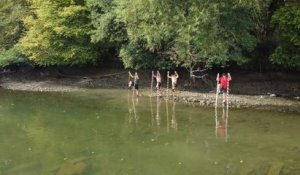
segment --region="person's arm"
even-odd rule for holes
[[[167,78],[171,78],[169,75],[169,70],[167,73]]]
[[[175,70],[175,74],[176,78],[179,78],[179,76],[177,72]]]
[[[128,73],[131,78],[134,78],[130,71]]]
[[[230,74],[229,72],[228,75],[228,81],[231,81],[232,79],[231,75]]]
[[[152,70],[152,77],[157,78],[157,77]]]

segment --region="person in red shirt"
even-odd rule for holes
[[[233,80],[232,79],[230,74],[228,72],[228,76],[227,77],[225,73],[223,73],[221,77],[219,79],[219,87],[220,91],[219,92],[223,94],[223,101],[224,103],[226,99],[227,101],[227,94],[226,96],[229,81]]]

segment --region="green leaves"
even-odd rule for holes
[[[19,53],[21,53],[20,47],[17,45],[7,50],[4,50],[0,52],[0,66],[5,67],[3,66],[7,66],[11,64],[21,63],[25,63],[27,61],[25,57]]]
[[[77,4],[73,1],[58,0],[54,1],[46,0],[31,0],[31,7],[33,9],[33,15],[23,19],[27,29],[25,36],[20,41],[23,48],[23,53],[32,61],[37,64],[44,65],[67,65],[92,63],[97,62],[98,54],[89,41],[89,37],[88,33],[91,28],[88,16],[88,11],[86,7],[80,4]]]
[[[207,0],[102,0],[2,0],[0,4],[0,50],[1,59],[15,61],[23,55],[35,64],[48,65],[96,64],[100,62],[105,52],[108,57],[120,57],[125,67],[140,68],[160,68],[183,67],[190,69],[194,67],[210,68],[222,66],[247,64],[249,60],[255,62],[263,56],[265,60],[272,54],[271,59],[273,64],[277,64],[289,68],[298,69],[300,65],[299,57],[300,37],[299,31],[300,25],[299,3],[290,3],[286,1],[268,0],[235,0],[229,1]],[[269,22],[272,15],[272,23],[275,33],[269,28]],[[279,45],[276,50],[272,50],[275,44]],[[4,60],[5,64],[10,62]]]
[[[276,27],[277,31],[278,39],[278,45],[274,53],[272,54],[271,59],[273,63],[300,70],[300,14],[300,4],[293,3],[285,5],[277,11],[274,15],[272,19],[272,24]]]
[[[15,45],[20,37],[22,33],[23,28],[22,21],[21,21],[23,16],[26,16],[27,10],[25,6],[24,7],[25,0],[1,0],[0,5],[0,50],[5,50],[9,49]]]
[[[175,2],[170,0],[162,1],[145,1],[133,0],[131,1],[121,0],[115,2],[115,11],[116,19],[123,23],[128,37],[127,43],[131,47],[122,47],[122,51],[126,53],[128,59],[130,51],[126,52],[125,50],[134,46],[138,46],[138,50],[143,50],[143,52],[150,52],[160,59],[173,62],[173,66],[188,67],[188,68],[197,66],[206,67],[212,67],[215,65],[224,65],[231,60],[241,63],[246,62],[246,58],[242,56],[243,52],[251,52],[254,48],[256,44],[256,39],[251,33],[254,29],[253,20],[249,17],[250,13],[249,7],[243,5],[214,1],[201,0],[197,1],[188,0],[184,1],[179,0]],[[135,52],[131,59],[134,60],[137,56]],[[127,60],[125,64],[130,67]]]
[[[0,66],[7,66],[7,65],[21,62],[25,62],[26,59],[20,54],[20,48],[16,45],[18,41],[21,36],[24,29],[24,27],[22,23],[22,18],[28,13],[27,9],[25,5],[25,0],[1,0],[0,3],[0,59]]]

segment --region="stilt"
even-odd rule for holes
[[[217,75],[216,82],[217,80],[216,91],[216,97],[215,104],[215,108],[217,108],[218,104],[218,100],[219,86],[219,72]]]
[[[227,75],[227,86],[226,99],[226,105],[228,110],[229,98],[229,87],[230,89],[229,83],[231,78],[229,78],[230,76],[229,72]]]
[[[167,99],[169,95],[169,71],[167,71],[167,91],[166,89],[167,93]]]
[[[152,70],[151,81],[151,86],[150,84],[151,94],[150,94],[152,97],[153,89],[153,78],[154,72]]]
[[[218,93],[219,89],[219,74],[218,72],[216,79],[217,84],[216,86],[216,90],[215,105],[215,133],[217,139],[218,136],[218,132],[217,134],[219,125],[218,116],[217,108],[218,106],[218,95],[219,91]]]

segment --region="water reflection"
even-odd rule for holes
[[[298,114],[292,114],[257,111],[241,110],[231,111],[230,121],[234,128],[227,128],[229,107],[219,106],[216,112],[216,125],[213,109],[207,108],[193,107],[176,103],[176,101],[144,97],[132,98],[132,91],[125,92],[105,91],[101,95],[97,96],[85,93],[75,94],[66,94],[62,96],[52,95],[33,94],[25,95],[19,92],[13,97],[6,93],[1,94],[3,98],[0,102],[0,136],[2,140],[0,152],[0,174],[6,175],[19,174],[41,175],[64,174],[179,174],[185,174],[194,175],[203,173],[211,175],[224,174],[270,174],[276,170],[280,174],[300,174],[299,121]],[[234,130],[239,131],[225,144],[224,138]],[[160,121],[160,129],[157,133],[157,121]],[[125,111],[125,122],[119,119],[124,116]],[[214,138],[215,128],[218,139]]]
[[[150,114],[151,122],[149,125],[157,132],[158,132],[162,129],[167,129],[165,130],[169,133],[171,130],[176,131],[178,130],[178,123],[176,117],[176,102],[174,99],[172,100],[165,99],[165,105],[163,105],[163,98],[159,96],[149,96],[149,100],[150,106],[149,104],[150,110],[149,108]],[[135,117],[138,121],[139,116],[136,113],[136,103],[134,99],[132,98],[128,98],[130,101],[130,105],[128,106],[130,119],[129,120],[130,123]]]
[[[156,122],[157,128],[160,128],[161,123],[160,112],[161,103],[161,99],[158,95],[156,98],[156,103],[157,101],[156,106]]]
[[[220,138],[218,137],[224,138],[227,143],[228,139],[228,110],[229,108],[227,107],[229,106],[224,103],[222,106],[222,114],[219,118],[218,112],[218,108],[219,107],[215,106],[215,132],[216,138]]]
[[[173,98],[172,105],[172,115],[171,124],[171,128],[175,131],[177,131],[178,128],[177,125],[178,127],[176,117],[176,112],[175,107],[176,109],[176,103],[174,99]]]
[[[150,96],[149,99],[150,97],[150,103],[151,119],[151,126],[154,127],[154,124],[158,131],[160,129],[161,123],[161,107],[162,99],[158,96],[155,97],[156,102],[156,106],[155,115],[154,117],[153,106],[153,102],[152,98],[154,97]]]
[[[128,96],[127,98],[128,102],[129,118],[129,123],[132,123],[133,120],[137,125],[139,117],[137,113],[137,108],[139,100],[139,97],[134,95],[134,92],[130,90],[128,90]]]
[[[169,113],[169,102],[170,101],[166,100],[166,118],[167,128],[167,132],[170,132],[170,127],[173,131],[177,131],[178,127],[177,121],[176,118],[176,102],[173,98],[172,101],[172,107],[171,116],[171,120],[170,122]]]
[[[150,96],[149,101],[150,99],[150,104],[151,118],[151,126],[155,125],[154,124],[154,116],[153,107],[152,96]]]

